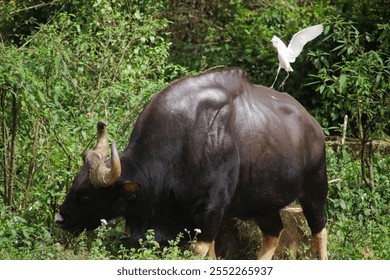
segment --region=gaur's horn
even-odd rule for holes
[[[106,123],[101,120],[97,123],[97,144],[95,149],[93,150],[96,152],[101,156],[104,161],[106,160],[108,151],[108,136],[106,126],[107,126]]]
[[[108,139],[106,125],[103,121],[99,121],[97,125],[97,145],[95,149],[91,151],[87,154],[86,159],[90,165],[89,177],[94,187],[98,188],[103,187],[107,187],[113,184],[117,181],[121,174],[121,166],[119,157],[115,142],[112,142],[111,153],[111,161],[109,165],[107,165],[106,161],[108,149]]]

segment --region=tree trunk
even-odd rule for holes
[[[18,112],[19,108],[16,93],[13,95],[12,106],[12,118],[11,139],[10,157],[9,168],[9,181],[7,195],[7,203],[10,207],[11,206],[13,205],[14,195],[14,187],[16,178],[15,169],[15,164],[16,156],[15,152],[16,140],[17,131],[18,119]]]
[[[33,142],[31,151],[32,151],[28,172],[26,184],[26,189],[27,191],[31,184],[31,182],[32,182],[36,167],[36,160],[38,145],[38,140],[40,125],[39,121],[37,119],[34,124],[34,129]]]
[[[357,123],[359,131],[359,139],[361,144],[360,155],[361,169],[363,180],[367,187],[369,187],[372,191],[375,189],[375,185],[373,176],[372,165],[372,152],[373,148],[372,141],[367,139],[367,134],[369,138],[369,132],[367,132],[368,128],[364,129],[362,122],[362,114],[359,100],[357,98]],[[367,159],[366,156],[366,144],[369,143],[367,154]]]
[[[39,136],[40,124],[39,120],[36,120],[34,123],[33,144],[32,142],[31,152],[31,156],[29,164],[28,172],[27,177],[25,191],[27,193],[30,186],[31,186],[37,167],[37,163],[36,165],[37,159],[37,153],[39,140]],[[28,200],[24,198],[23,205],[25,208],[28,203]]]
[[[317,255],[315,247],[311,237],[311,233],[306,221],[303,211],[301,207],[287,207],[280,210],[280,214],[283,222],[284,227],[280,238],[279,245],[275,252],[274,259],[316,259]]]
[[[2,163],[1,166],[3,170],[3,188],[4,186],[3,193],[3,200],[6,205],[7,203],[8,192],[8,188],[7,163],[7,157],[8,137],[7,129],[6,116],[6,112],[5,107],[6,109],[5,100],[5,92],[1,92],[1,98],[0,103],[1,101],[2,115],[2,124],[1,122],[2,128],[2,139],[3,155],[1,159]]]

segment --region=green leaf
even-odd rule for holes
[[[42,102],[43,103],[45,103],[46,99],[45,101],[45,97],[43,93],[41,92],[43,91],[38,91],[38,95],[40,99]]]
[[[55,62],[54,60],[55,64],[55,68],[57,69],[60,69],[61,63],[62,58],[61,58],[60,54],[57,54],[55,57]]]
[[[325,59],[327,58],[323,56],[320,58],[321,60],[328,69],[329,67],[329,63],[327,59]]]
[[[344,200],[340,200],[340,206],[343,210],[347,209],[347,206]]]
[[[382,75],[380,72],[376,77],[376,83],[379,83],[382,77]]]
[[[139,10],[138,10],[134,13],[134,17],[138,20],[141,20],[141,15]]]
[[[341,74],[339,80],[339,90],[342,94],[343,93],[346,87],[346,84],[348,76],[344,74]]]
[[[319,89],[321,95],[324,91],[325,89],[325,84],[321,85]]]

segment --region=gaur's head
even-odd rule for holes
[[[140,189],[140,185],[135,183],[127,182],[121,179],[121,164],[115,142],[112,142],[111,151],[111,159],[107,161],[108,147],[108,139],[106,125],[103,121],[99,121],[97,125],[97,146],[92,150],[87,151],[83,154],[84,164],[80,172],[76,175],[71,188],[64,202],[60,207],[59,211],[55,215],[55,221],[62,229],[76,234],[86,230],[92,230],[98,227],[103,219],[107,220],[122,215],[129,203]]]

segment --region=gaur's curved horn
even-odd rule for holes
[[[117,149],[115,141],[112,141],[111,148],[111,166],[109,174],[107,174],[107,181],[109,185],[111,185],[115,183],[117,181],[121,174],[121,165],[120,160]]]
[[[86,160],[90,164],[89,177],[94,187],[98,188],[103,187],[107,187],[113,184],[117,181],[121,174],[121,166],[119,157],[115,142],[112,142],[111,155],[111,161],[109,165],[106,162],[107,155],[108,149],[108,139],[106,125],[103,121],[99,121],[97,125],[97,145],[95,149],[90,151],[86,156]]]
[[[107,126],[106,123],[101,120],[97,123],[97,144],[95,149],[93,150],[96,152],[101,156],[104,161],[106,160],[108,151],[108,136],[106,126]]]

